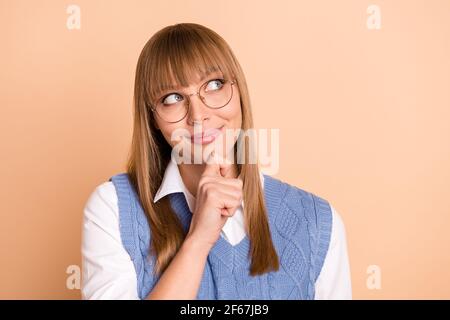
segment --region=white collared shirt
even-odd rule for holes
[[[183,183],[178,166],[172,159],[167,166],[161,185],[154,198],[154,202],[156,202],[165,196],[172,193],[179,192],[183,192],[185,196],[190,211],[194,213],[195,205],[195,198],[188,190]],[[228,218],[223,227],[221,233],[222,236],[233,245],[238,244],[245,236],[244,218],[243,213],[244,202],[242,200],[241,205],[235,212],[233,216]],[[264,175],[260,172],[261,185],[264,186]]]
[[[115,188],[112,182],[108,181],[97,186],[90,196],[84,208],[82,240],[82,286],[81,291],[83,299],[138,299],[136,273],[132,260],[122,244],[119,225],[119,217],[118,200]],[[349,263],[348,258],[345,229],[342,219],[332,205],[332,229],[329,247],[321,272],[315,284],[315,299],[351,299],[352,295]],[[176,192],[184,192],[190,211],[193,212],[195,205],[195,199],[185,186],[182,180],[178,167],[175,162],[170,161],[167,167],[160,187],[155,196],[155,202],[168,194]],[[228,218],[220,234],[233,245],[237,244],[245,237],[245,233],[242,202],[241,207],[237,209],[234,215]],[[261,185],[264,186],[264,176],[260,171]]]

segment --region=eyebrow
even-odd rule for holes
[[[212,68],[202,75],[198,84],[203,82],[204,80],[212,75],[216,74],[218,75],[219,73],[223,76],[222,72],[216,68]],[[177,85],[167,85],[162,88],[158,94],[159,97],[167,91],[173,90],[177,90],[184,87]]]

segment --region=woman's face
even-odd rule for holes
[[[172,148],[178,145],[177,149],[189,150],[190,163],[194,163],[194,150],[196,154],[195,160],[200,154],[203,163],[207,158],[213,147],[224,156],[232,157],[233,148],[236,141],[238,132],[242,125],[242,119],[239,89],[236,82],[232,87],[232,97],[228,104],[221,108],[217,109],[212,109],[205,105],[198,95],[193,95],[189,97],[190,101],[188,112],[184,119],[175,123],[171,123],[164,120],[155,112],[155,117],[156,125]],[[171,90],[162,93],[159,97],[164,97],[168,103],[172,103],[184,96],[187,100],[186,96],[195,93],[206,82],[210,88],[217,88],[220,82],[214,82],[215,79],[223,79],[222,73],[217,71],[210,74],[203,79],[197,78],[189,83],[189,87],[180,87],[179,89]],[[182,151],[183,157],[186,162],[186,155]],[[171,95],[167,99],[167,93]],[[199,163],[196,159],[195,163]]]

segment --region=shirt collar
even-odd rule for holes
[[[195,205],[195,197],[189,192],[184,183],[180,174],[179,167],[172,157],[166,168],[162,182],[155,196],[154,201],[155,203],[166,195],[174,193],[181,192],[185,195],[190,211],[193,212]],[[259,173],[261,181],[262,188],[264,188],[264,177],[260,169]]]

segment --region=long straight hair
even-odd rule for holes
[[[151,236],[150,254],[157,256],[153,274],[162,274],[178,251],[186,236],[180,221],[171,206],[167,196],[154,203],[154,198],[163,178],[165,170],[171,158],[171,147],[157,128],[151,106],[161,92],[174,83],[186,87],[193,75],[198,75],[211,70],[220,70],[227,79],[236,79],[240,97],[243,132],[254,127],[247,84],[241,67],[231,49],[222,37],[207,27],[193,23],[180,23],[163,28],[152,36],[145,45],[139,57],[136,68],[134,92],[134,120],[132,141],[127,166],[127,170],[130,180],[136,191],[150,226]],[[255,276],[279,269],[279,260],[271,238],[266,207],[257,164],[250,164],[247,158],[250,147],[245,140],[244,163],[238,163],[238,171],[243,181],[243,192],[245,229],[250,241],[250,249],[248,255],[251,260],[250,275]],[[236,160],[236,144],[234,150]]]

